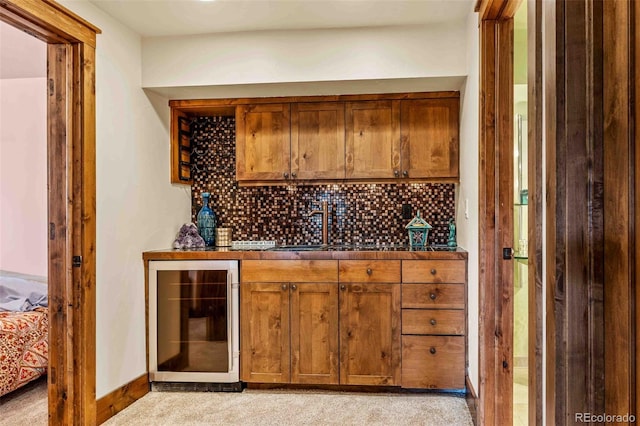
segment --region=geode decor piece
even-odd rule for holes
[[[182,225],[173,244],[173,248],[177,249],[200,248],[205,248],[205,241],[199,234],[197,226],[193,223],[190,223]]]

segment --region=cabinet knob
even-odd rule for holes
[[[408,171],[406,170],[402,172],[403,176],[404,177],[406,177],[404,178],[408,177]]]
[[[294,284],[293,283],[291,287],[294,292],[297,288],[298,287]]]
[[[430,351],[431,354],[436,354],[436,352],[437,352],[435,347],[431,347],[429,351]]]
[[[288,286],[286,284],[282,284],[282,290],[287,290]]]
[[[341,290],[344,291],[346,290],[346,285],[342,284],[340,287]]]
[[[296,172],[292,172],[291,175],[292,178],[296,178],[297,177],[297,173]]]
[[[371,270],[373,269],[369,268],[366,270],[367,275],[371,276],[373,271]]]
[[[434,326],[438,323],[437,322],[435,319],[431,319],[430,322],[431,325]]]
[[[395,177],[399,177],[399,172],[398,170],[394,170],[394,175]]]
[[[435,268],[433,270],[432,268],[430,272],[432,275],[436,275],[437,271]]]
[[[285,179],[288,179],[289,178],[289,174],[288,172],[284,172],[283,175]]]
[[[436,295],[436,294],[432,292],[431,294],[430,292],[430,296],[429,296],[431,300],[435,300],[437,296]]]

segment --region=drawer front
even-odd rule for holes
[[[419,308],[454,309],[464,309],[465,305],[464,288],[464,284],[402,284],[402,308]]]
[[[465,260],[404,260],[402,263],[402,282],[407,283],[465,283],[466,279]]]
[[[338,282],[338,260],[246,260],[241,262],[241,269],[240,276],[241,282]]]
[[[443,335],[465,335],[465,316],[463,310],[447,310],[425,309],[402,309],[402,334],[420,334]]]
[[[401,276],[401,261],[397,260],[341,260],[339,263],[339,278],[340,282],[354,282],[391,283],[399,283]]]
[[[464,337],[458,336],[449,337],[437,336],[402,336],[402,354],[401,387],[406,388],[437,389],[463,389],[465,385],[465,346]]]

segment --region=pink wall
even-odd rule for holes
[[[46,147],[46,78],[15,78],[13,79],[0,79],[0,269],[34,275],[47,276],[47,170]],[[43,64],[46,68],[46,56]]]

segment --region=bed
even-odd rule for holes
[[[41,277],[37,277],[0,271],[0,397],[46,374],[48,362],[48,329],[47,286]]]

